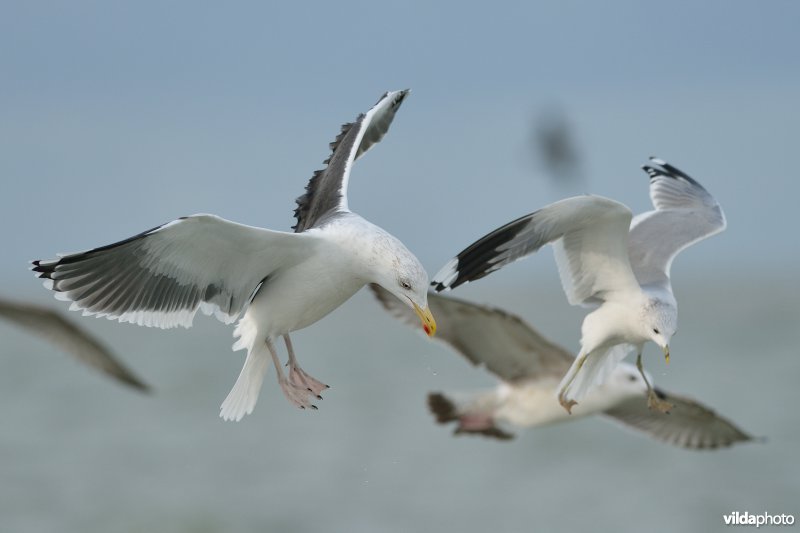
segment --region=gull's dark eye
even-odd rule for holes
[[[637,380],[637,376],[632,374],[628,375],[629,381],[634,382]]]
[[[656,334],[660,334],[660,333],[659,329],[655,328],[653,328],[653,332]]]
[[[408,290],[412,289],[411,288],[411,284],[405,281],[400,281],[400,285],[403,289]]]

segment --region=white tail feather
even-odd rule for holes
[[[246,347],[248,353],[243,367],[234,386],[220,407],[220,417],[226,420],[240,421],[246,414],[252,413],[258,398],[271,355],[265,339],[259,340],[257,327],[254,321],[246,314],[239,322],[233,334],[239,337],[233,347],[235,351]]]
[[[248,308],[248,311],[237,324],[232,335],[237,338],[237,339],[232,348],[235,351],[245,349],[251,351],[256,342],[258,335],[258,329],[256,321],[252,318]]]
[[[220,407],[220,416],[225,420],[239,421],[247,414],[252,413],[258,398],[264,376],[267,370],[270,357],[266,344],[262,343],[249,351],[244,365],[234,386]]]

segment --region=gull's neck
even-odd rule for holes
[[[383,229],[351,211],[340,215],[318,230],[325,233],[327,239],[346,252],[352,271],[365,283],[378,283],[381,279],[381,273],[399,260],[399,256],[406,250],[403,244],[396,238]]]

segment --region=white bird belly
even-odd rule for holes
[[[314,323],[333,311],[353,295],[364,285],[364,281],[358,278],[348,269],[337,268],[329,258],[318,257],[294,267],[273,278],[267,279],[256,294],[247,311],[246,315],[258,324],[260,334],[266,336],[277,336],[301,329]]]
[[[497,409],[496,418],[519,427],[532,427],[573,420],[601,412],[614,406],[622,399],[626,398],[629,392],[625,391],[618,391],[612,384],[603,384],[590,391],[584,399],[574,406],[571,415],[561,406],[557,398],[558,379],[554,378],[546,380],[537,380],[532,383],[516,385],[502,385],[497,394],[503,399],[501,406]]]
[[[497,410],[496,418],[520,427],[532,427],[561,421],[569,416],[557,400],[555,391],[558,384],[558,379],[538,380],[534,383],[515,385],[505,385],[506,390],[499,393],[505,397],[501,407]]]

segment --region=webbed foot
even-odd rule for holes
[[[652,410],[657,410],[663,413],[668,414],[674,405],[669,402],[658,397],[658,396],[653,389],[649,389],[648,396],[648,408]]]
[[[563,393],[559,395],[559,402],[565,409],[571,415],[571,408],[579,403],[573,399],[567,399]]]
[[[302,409],[317,409],[317,407],[310,402],[311,396],[310,389],[304,385],[298,385],[291,382],[283,376],[281,376],[278,381],[281,388],[284,394],[290,403]]]
[[[321,392],[329,388],[329,386],[312,377],[300,368],[298,365],[289,365],[288,381],[293,385],[300,388],[304,388],[308,392],[315,396],[319,400],[323,399],[320,395]]]

